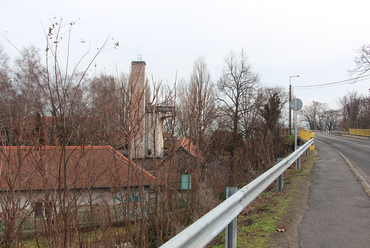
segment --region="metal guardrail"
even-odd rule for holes
[[[349,130],[349,134],[352,135],[365,136],[370,137],[370,129],[354,129],[350,128]]]
[[[250,183],[242,188],[194,223],[161,246],[163,248],[186,247],[203,247],[210,243],[233,219],[237,217],[240,212],[246,207],[256,198],[288,168],[314,143],[314,139],[311,139],[293,153],[274,166]]]

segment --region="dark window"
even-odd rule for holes
[[[34,216],[35,218],[44,216],[45,215],[46,217],[50,217],[51,210],[53,205],[52,206],[52,202],[49,202],[47,207],[44,202],[36,202],[34,208]]]
[[[34,218],[39,217],[43,216],[43,203],[41,202],[36,202],[35,205],[34,210],[35,216],[36,217]]]

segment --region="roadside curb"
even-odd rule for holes
[[[369,138],[367,137],[358,136],[350,135],[341,135],[344,137],[355,138],[356,139],[369,140]]]

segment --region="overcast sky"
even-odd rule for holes
[[[31,44],[45,51],[45,38],[43,26],[47,29],[53,17],[62,18],[66,24],[72,21],[76,21],[72,34],[72,52],[77,57],[90,46],[94,49],[102,44],[108,36],[121,45],[116,49],[112,47],[98,57],[96,73],[104,72],[115,76],[116,71],[129,73],[131,61],[137,60],[139,53],[147,65],[147,77],[172,85],[176,79],[189,79],[195,59],[200,56],[205,57],[213,82],[217,82],[224,66],[224,57],[232,50],[238,52],[243,48],[246,52],[255,72],[259,73],[262,84],[270,86],[280,85],[288,88],[290,76],[299,74],[300,78],[291,78],[292,86],[305,86],[330,83],[344,80],[350,77],[348,71],[354,68],[355,50],[370,42],[370,25],[368,14],[370,4],[369,0],[335,1],[316,0],[306,1],[277,1],[245,0],[212,1],[192,0],[183,1],[167,0],[144,0],[140,1],[112,0],[97,1],[93,0],[62,0],[58,1],[46,0],[0,0],[0,43],[11,59],[17,56],[16,50],[6,42],[4,35],[17,47],[21,48]],[[365,80],[356,83],[324,88],[294,89],[296,95],[306,105],[316,101],[329,103],[332,108],[336,108],[338,98],[353,91],[369,96],[370,80]]]

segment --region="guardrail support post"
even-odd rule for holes
[[[283,174],[281,174],[277,179],[277,192],[282,191],[283,189]],[[278,163],[282,161],[284,158],[279,158],[277,159]]]
[[[309,148],[305,151],[305,156],[308,156]]]
[[[298,157],[296,161],[296,169],[299,170],[300,168],[300,157]],[[297,146],[297,150],[298,150],[300,146]]]
[[[225,236],[225,248],[236,248],[237,238],[237,218],[235,218],[227,227],[226,225]],[[228,198],[239,190],[238,189],[237,187],[227,187],[226,190],[226,198]]]

